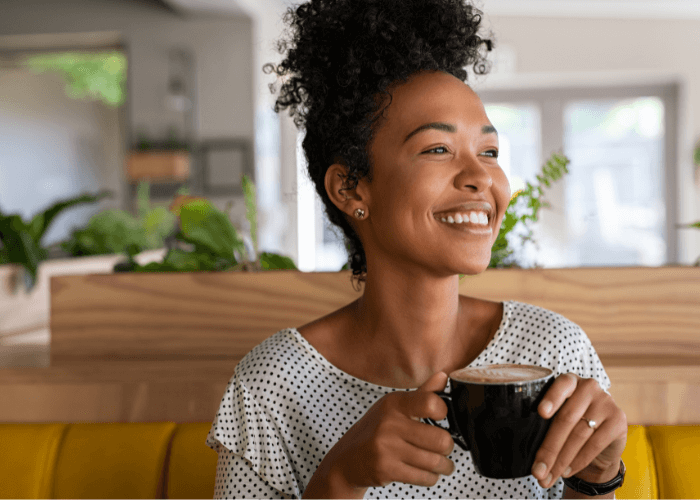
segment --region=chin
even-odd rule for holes
[[[467,268],[466,268],[459,272],[459,274],[471,275],[475,275],[480,274],[487,269],[490,262],[490,259],[484,262],[480,265],[471,265]]]

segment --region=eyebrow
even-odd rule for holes
[[[404,141],[404,145],[411,137],[420,132],[429,129],[433,129],[453,133],[457,131],[456,127],[454,125],[442,122],[432,122],[420,126],[407,135]],[[494,134],[498,135],[496,129],[491,125],[484,125],[481,129],[482,134],[494,133]]]

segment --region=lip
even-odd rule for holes
[[[434,218],[440,222],[440,215],[447,213],[455,212],[484,211],[486,212],[488,218],[489,224],[491,223],[493,210],[492,206],[487,202],[469,202],[460,204],[448,209],[442,210],[440,212],[434,213]]]

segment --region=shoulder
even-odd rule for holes
[[[510,301],[510,308],[508,316],[509,329],[531,333],[540,333],[550,337],[555,337],[559,339],[568,337],[587,338],[583,330],[579,325],[557,312],[538,306],[516,301]]]
[[[236,366],[233,379],[236,379],[250,390],[256,387],[263,387],[278,379],[282,380],[295,369],[304,362],[304,351],[299,345],[292,328],[285,328],[272,335],[257,345],[242,358]]]
[[[559,313],[534,305],[512,301],[509,322],[509,334],[519,337],[523,350],[527,349],[527,355],[537,364],[550,367],[559,374],[571,371],[582,377],[592,377],[598,379],[602,386],[606,389],[610,387],[610,382],[596,351],[585,331],[577,324]]]
[[[587,355],[592,346],[588,337],[584,331],[579,325],[557,312],[535,305],[515,301],[511,301],[507,316],[507,324],[504,334],[507,339],[519,346],[519,352],[527,352],[529,356],[538,356],[538,361],[552,363],[563,362],[574,357],[578,358]]]

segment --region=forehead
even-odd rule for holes
[[[419,121],[438,118],[461,117],[471,120],[478,120],[480,125],[488,122],[484,108],[478,96],[467,84],[450,74],[442,72],[425,72],[414,75],[405,83],[397,85],[390,91],[392,98],[383,114],[386,120],[384,124],[386,128],[403,128],[420,125]]]

